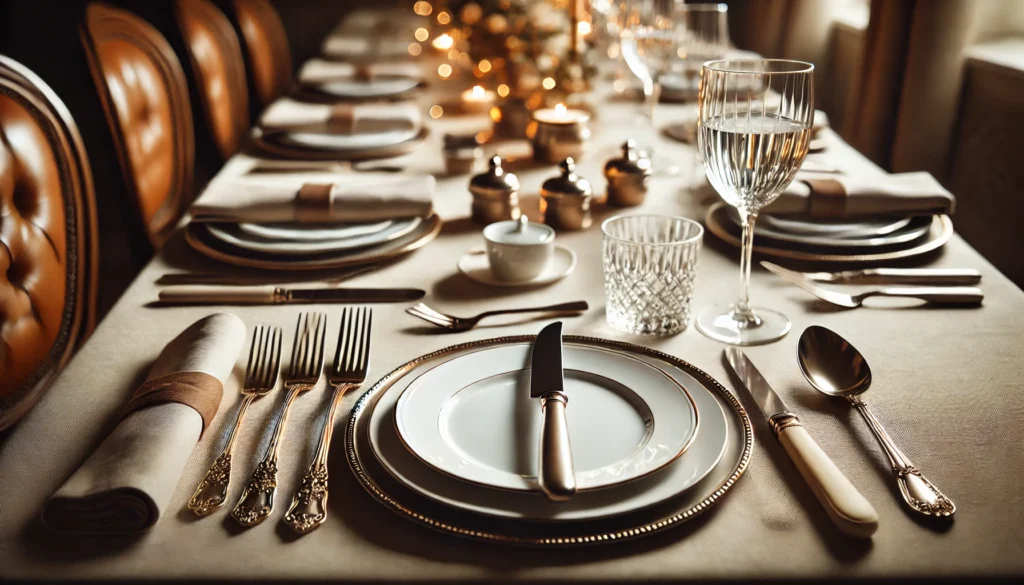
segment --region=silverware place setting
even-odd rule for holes
[[[528,307],[509,309],[489,310],[470,317],[459,317],[441,312],[423,303],[419,303],[406,309],[406,313],[423,320],[438,327],[454,332],[468,331],[478,325],[482,320],[493,316],[528,313],[555,313],[582,312],[588,310],[589,306],[585,300],[535,307]]]

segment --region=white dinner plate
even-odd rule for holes
[[[280,255],[302,255],[337,252],[362,248],[378,245],[400,238],[416,229],[422,223],[422,218],[410,218],[393,221],[388,227],[375,232],[341,239],[310,241],[281,240],[257,236],[242,230],[236,224],[220,223],[207,223],[207,229],[210,235],[224,242],[245,250]]]
[[[367,150],[391,147],[415,139],[421,131],[416,127],[405,128],[376,132],[348,134],[339,134],[308,132],[281,133],[280,140],[284,143],[298,147],[317,150]]]
[[[406,376],[396,381],[378,400],[370,412],[360,414],[359,438],[353,444],[356,458],[374,457],[392,477],[409,489],[429,499],[455,509],[495,517],[536,521],[587,521],[634,512],[672,499],[700,481],[717,465],[729,441],[728,422],[717,398],[690,374],[668,363],[646,355],[629,353],[634,357],[662,370],[687,390],[700,414],[700,429],[686,453],[660,471],[625,484],[578,494],[566,502],[551,502],[540,493],[503,490],[468,483],[436,470],[412,454],[399,437],[394,423],[396,406],[402,392],[412,381],[413,376]],[[523,369],[527,364],[533,343],[514,343],[507,346],[519,348],[519,363],[509,363],[510,370]],[[594,346],[568,341],[564,349]],[[621,352],[594,347],[611,355]],[[570,395],[569,409],[576,405]]]
[[[539,440],[543,415],[538,399],[530,397],[530,369],[526,369],[533,350],[518,345],[485,350],[453,359],[419,376],[403,393],[396,408],[396,426],[401,439],[423,462],[456,478],[496,488],[525,491],[538,491],[537,471]],[[564,385],[569,402],[566,413],[578,491],[595,490],[632,481],[661,469],[683,454],[698,432],[698,413],[685,389],[665,373],[631,356],[578,346],[566,346],[563,352]]]
[[[488,257],[484,251],[469,251],[462,255],[458,262],[458,268],[461,273],[470,279],[481,284],[498,287],[529,287],[540,286],[553,283],[564,278],[573,272],[577,262],[577,257],[572,250],[564,246],[556,245],[552,257],[542,272],[537,276],[529,280],[509,282],[497,279],[491,271]]]
[[[394,222],[389,220],[374,223],[333,225],[329,224],[306,224],[284,223],[265,224],[239,223],[238,228],[242,231],[255,236],[266,239],[289,241],[317,242],[327,240],[338,240],[377,233],[391,226]]]
[[[905,225],[892,231],[887,230],[888,226],[874,226],[868,225],[832,235],[795,233],[779,229],[772,225],[759,223],[755,225],[755,238],[758,238],[815,247],[840,248],[856,248],[905,244],[927,236],[931,223],[931,217],[914,217]],[[730,208],[729,217],[735,226],[741,225],[738,215]]]
[[[401,95],[417,88],[423,81],[414,78],[406,77],[382,77],[373,78],[369,80],[351,79],[340,79],[314,84],[308,84],[310,88],[322,93],[344,98],[381,98]]]
[[[874,237],[891,233],[908,225],[912,218],[908,217],[899,217],[844,221],[807,221],[768,214],[762,214],[757,221],[762,225],[781,232],[806,235],[818,235],[836,237]]]

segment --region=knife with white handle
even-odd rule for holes
[[[797,418],[742,351],[734,347],[728,347],[725,353],[729,364],[769,422],[769,426],[825,510],[831,521],[846,534],[860,538],[869,538],[878,528],[878,515],[876,510],[836,466],[809,434]]]
[[[159,292],[159,301],[166,304],[225,304],[238,305],[344,303],[369,303],[398,302],[416,300],[425,296],[425,291],[418,289],[386,288],[353,288],[331,287],[307,288],[288,288],[272,286],[219,286],[182,285],[166,287]]]

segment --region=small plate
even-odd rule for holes
[[[531,280],[511,282],[496,279],[490,270],[488,257],[484,251],[469,251],[462,256],[457,264],[460,272],[472,280],[481,284],[499,287],[526,287],[546,285],[558,281],[572,273],[576,266],[577,258],[572,250],[563,246],[556,245],[552,257],[547,266],[541,274]]]
[[[416,229],[422,223],[422,218],[412,218],[393,222],[385,229],[375,232],[342,239],[314,241],[294,241],[264,238],[252,235],[241,230],[234,224],[207,223],[207,231],[215,238],[241,249],[264,253],[282,255],[305,255],[338,252],[368,247],[382,244],[402,237]]]
[[[506,490],[538,491],[536,472],[542,413],[538,400],[530,397],[530,347],[510,346],[476,352],[450,360],[421,375],[405,391],[397,404],[395,424],[403,441],[420,460],[439,471],[465,481]],[[660,370],[630,356],[586,347],[566,346],[563,352],[565,391],[573,404],[566,411],[579,492],[614,486],[641,478],[666,466],[684,453],[698,432],[698,412],[691,396],[678,382]]]

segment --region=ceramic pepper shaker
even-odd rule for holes
[[[652,168],[650,159],[641,155],[637,150],[635,140],[629,139],[622,146],[622,156],[608,161],[605,166],[604,173],[607,180],[607,202],[611,205],[619,207],[630,207],[642,204],[646,196],[649,179],[652,173]]]
[[[557,229],[574,230],[585,229],[591,225],[591,207],[593,192],[590,183],[584,178],[575,173],[575,163],[573,157],[567,157],[560,165],[561,174],[544,182],[541,189],[540,208],[546,224]]]
[[[502,159],[498,156],[494,156],[490,159],[488,170],[472,178],[469,185],[469,190],[473,196],[472,211],[472,221],[486,225],[503,220],[518,219],[521,214],[518,197],[520,186],[518,178],[515,174],[506,172],[502,167]]]

